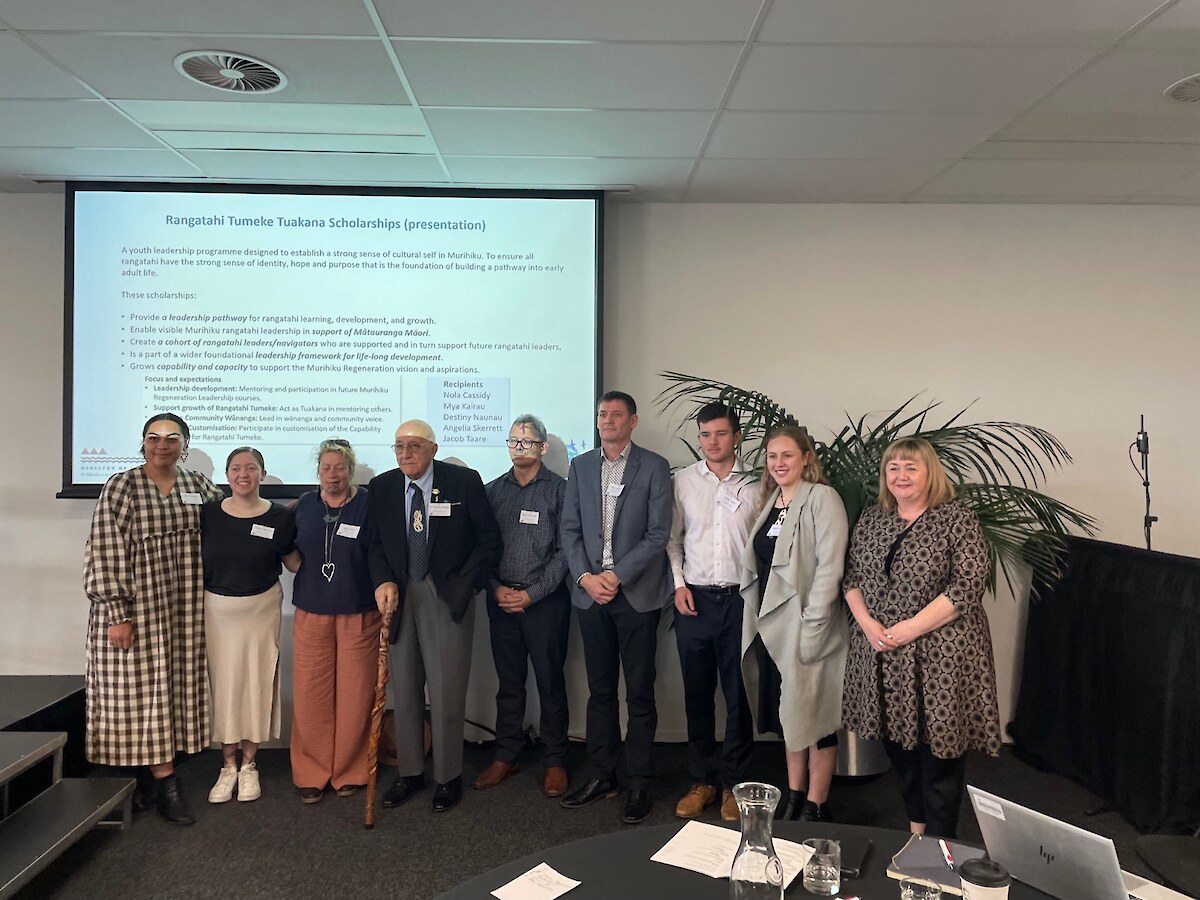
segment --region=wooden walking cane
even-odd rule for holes
[[[381,734],[389,670],[388,663],[388,643],[392,610],[390,609],[384,612],[379,637],[375,697],[371,715],[371,729],[368,740],[368,764],[369,768],[365,802],[364,825],[365,829],[372,829],[374,824],[375,802],[378,762],[378,751]]]

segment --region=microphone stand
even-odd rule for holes
[[[1136,438],[1135,444],[1141,456],[1141,467],[1140,471],[1145,494],[1144,532],[1147,550],[1151,550],[1151,530],[1154,522],[1158,521],[1158,517],[1151,515],[1151,506],[1150,483],[1148,461],[1150,449],[1149,444],[1149,436],[1145,429],[1144,414],[1140,418],[1140,429]]]

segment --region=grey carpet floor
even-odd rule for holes
[[[302,805],[292,787],[287,751],[262,751],[259,760],[263,796],[256,802],[209,805],[205,798],[221,764],[216,750],[187,759],[177,769],[198,820],[194,827],[171,827],[152,812],[137,814],[130,832],[93,831],[20,892],[17,899],[188,898],[430,898],[500,864],[547,847],[621,829],[619,798],[569,812],[540,794],[541,767],[534,761],[501,787],[486,791],[466,789],[463,804],[448,813],[433,814],[429,788],[401,808],[377,811],[374,830],[363,829],[363,795],[341,799],[330,793],[318,804]],[[1065,778],[1031,769],[1006,749],[997,760],[973,756],[968,761],[968,782],[1115,840],[1124,869],[1151,876],[1132,849],[1138,833],[1115,812],[1085,815],[1100,804],[1094,795]],[[889,772],[871,779],[838,779],[830,801],[836,821],[906,830],[907,826],[894,776]],[[656,746],[657,780],[651,789],[655,807],[647,824],[674,823],[674,805],[687,786],[685,745]],[[752,776],[777,784],[785,783],[781,744],[757,744]],[[467,783],[490,762],[490,748],[467,745],[464,776]],[[980,843],[979,829],[968,802],[961,817],[960,840]],[[574,772],[584,768],[583,746],[572,745],[570,764]],[[392,782],[393,770],[381,771],[380,791]],[[716,821],[715,807],[706,816]]]

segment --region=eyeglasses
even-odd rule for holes
[[[160,441],[164,441],[169,445],[175,445],[180,443],[183,439],[181,434],[177,433],[173,433],[162,435],[151,432],[144,435],[144,442],[152,446],[158,445]]]
[[[414,441],[412,442],[397,442],[392,445],[392,448],[397,455],[403,455],[410,454],[415,455],[421,452],[431,444],[427,441]]]
[[[538,441],[527,439],[510,439],[505,440],[509,449],[515,449],[528,450],[545,443],[544,441]]]
[[[350,448],[349,440],[332,438],[321,442],[326,445],[332,445],[346,448]]]

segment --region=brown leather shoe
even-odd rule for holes
[[[567,770],[560,766],[546,767],[542,790],[545,797],[554,798],[563,796],[568,790],[568,779]]]
[[[678,803],[674,814],[679,818],[688,819],[697,818],[703,813],[704,809],[715,802],[717,798],[717,788],[707,784],[693,784],[685,795]]]
[[[722,793],[722,799],[720,812],[722,820],[733,822],[738,821],[740,817],[739,807],[730,789],[725,789]]]
[[[474,789],[480,790],[495,787],[519,771],[519,766],[501,761],[496,760],[476,778],[472,785]]]

